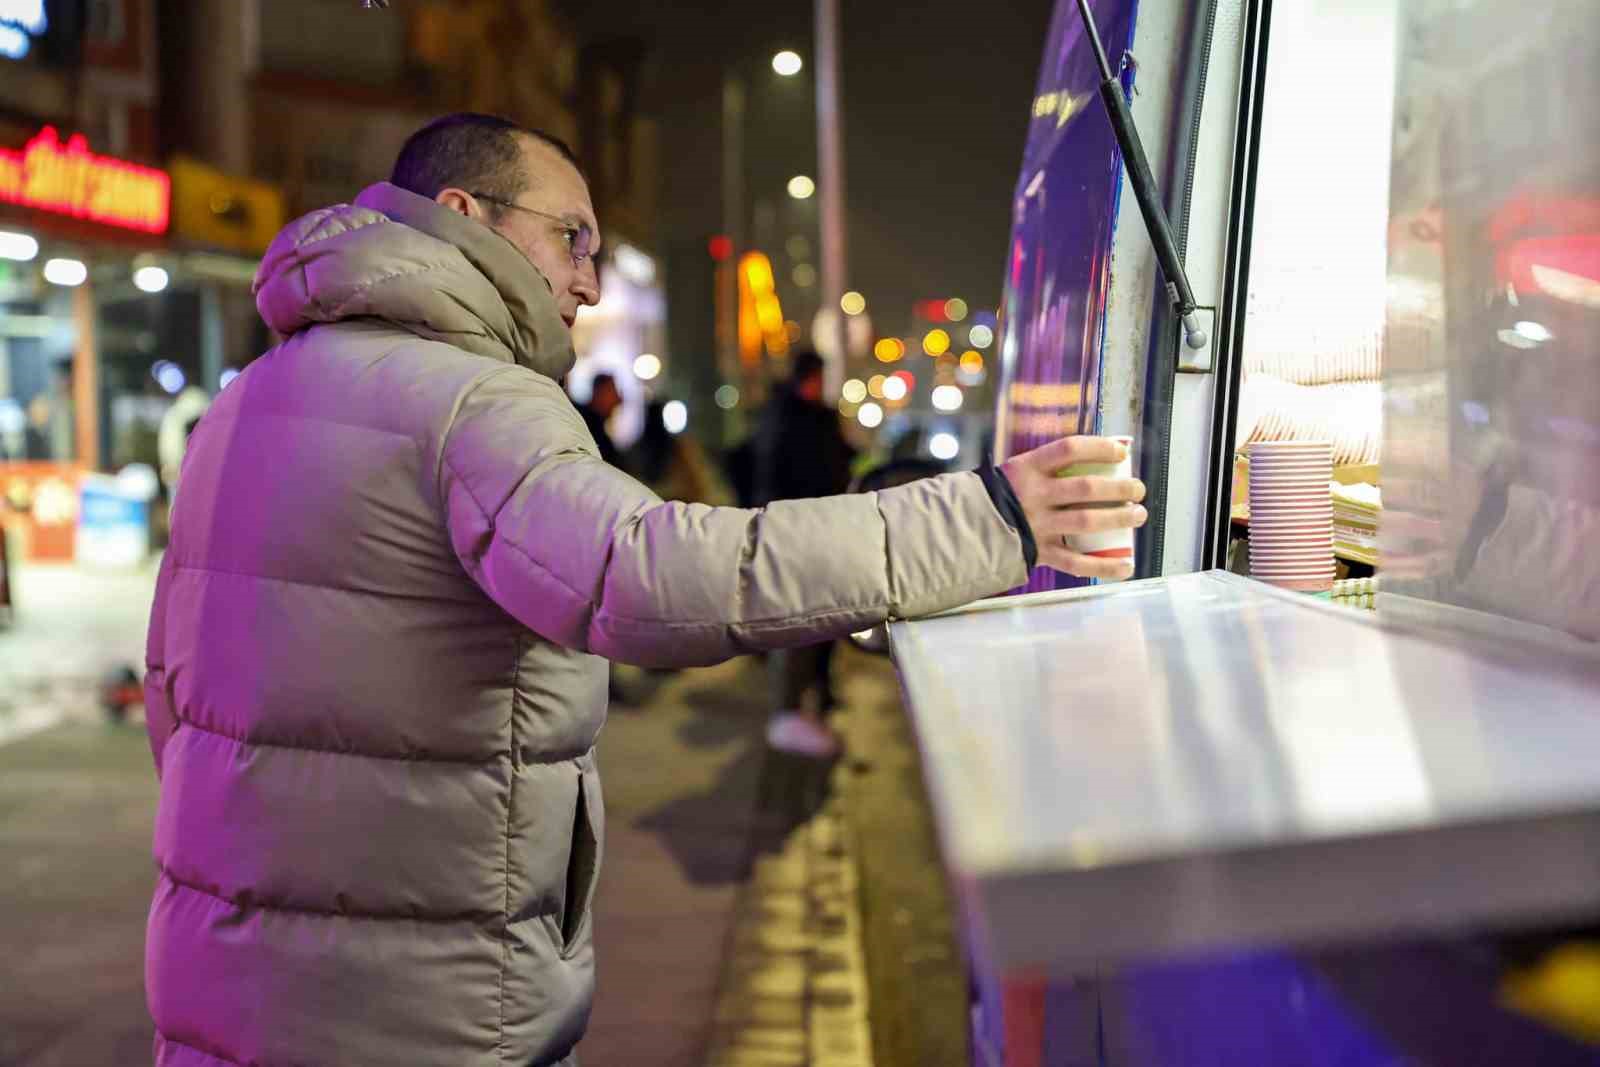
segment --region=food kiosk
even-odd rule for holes
[[[971,1056],[976,1064],[1591,1064],[1600,1056],[1600,449],[1600,15],[1590,0],[1208,0],[1171,5],[1104,0],[1087,4],[1127,94],[1197,306],[1175,308],[1105,110],[1080,4],[1060,0],[1046,46],[1014,208],[1002,306],[997,441],[1010,454],[1073,431],[1131,435],[1150,499],[1133,582],[1094,586],[1042,569],[1017,594],[889,629],[974,988]],[[1309,592],[1252,576],[1251,526],[1271,494],[1252,492],[1251,457],[1278,440],[1328,443],[1331,581]],[[1203,320],[1204,344],[1184,335],[1182,312]]]

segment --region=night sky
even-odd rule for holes
[[[861,0],[842,4],[850,285],[864,292],[880,332],[902,330],[914,300],[960,296],[974,307],[993,307],[998,300],[1011,197],[1017,178],[1031,99],[1052,5],[1048,0],[1007,0],[978,6],[967,0]],[[689,241],[720,230],[720,88],[725,66],[735,66],[750,88],[746,122],[747,202],[763,197],[773,206],[773,227],[752,233],[772,256],[781,280],[790,274],[785,238],[815,233],[816,201],[794,203],[783,192],[789,175],[816,172],[811,3],[786,0],[760,5],[713,0],[697,5],[665,5],[656,0],[589,0],[568,9],[589,36],[616,34],[643,37],[654,49],[643,99],[662,125],[661,244]],[[778,78],[768,61],[782,47],[800,52],[808,66],[799,78]],[[779,292],[792,307],[801,294],[790,285]]]

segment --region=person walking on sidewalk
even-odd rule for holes
[[[622,403],[622,398],[614,376],[608,373],[601,373],[594,376],[589,400],[576,406],[598,448],[601,459],[614,466],[623,467],[622,457],[610,434],[608,423],[612,415]]]
[[[600,298],[593,260],[602,239],[584,177],[561,141],[489,116],[455,115],[433,122],[407,140],[389,180],[288,224],[268,249],[255,280],[258,311],[283,340],[221,393],[194,432],[152,610],[145,682],[148,728],[162,792],[154,844],[159,873],[146,938],[146,982],[158,1064],[574,1064],[593,996],[592,899],[605,836],[594,744],[606,716],[606,659],[664,668],[713,663],[746,651],[813,644],[895,617],[930,613],[1022,584],[1035,560],[1080,575],[1126,575],[1123,566],[1070,552],[1064,534],[1143,522],[1139,482],[1055,478],[1069,462],[1114,460],[1120,446],[1100,438],[1067,438],[983,472],[948,475],[877,493],[777,503],[758,511],[665,501],[599,458],[596,442],[559,384],[575,362],[569,332],[578,309]]]
[[[814,350],[802,350],[794,356],[788,381],[775,390],[764,411],[754,442],[756,505],[765,507],[776,501],[809,499],[841,494],[849,488],[854,450],[844,438],[837,412],[824,401],[824,362]],[[775,650],[766,663],[771,681],[772,712],[767,731],[767,743],[777,750],[814,758],[832,758],[842,749],[838,735],[824,723],[824,713],[835,703],[831,683],[832,640],[813,644]]]

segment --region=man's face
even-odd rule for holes
[[[600,246],[600,233],[587,186],[579,171],[547,145],[530,138],[522,138],[525,166],[531,180],[528,188],[513,198],[514,207],[500,207],[492,227],[516,247],[547,277],[563,320],[570,330],[580,306],[593,306],[601,297],[594,257]],[[574,254],[588,232],[588,254],[575,261]],[[483,204],[492,211],[497,205]]]

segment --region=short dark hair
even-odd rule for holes
[[[433,120],[410,136],[399,152],[390,179],[394,185],[433,200],[441,190],[452,186],[510,201],[526,189],[531,179],[526,170],[520,138],[531,138],[552,148],[576,168],[579,164],[571,148],[558,137],[496,116],[473,113],[456,113]]]

